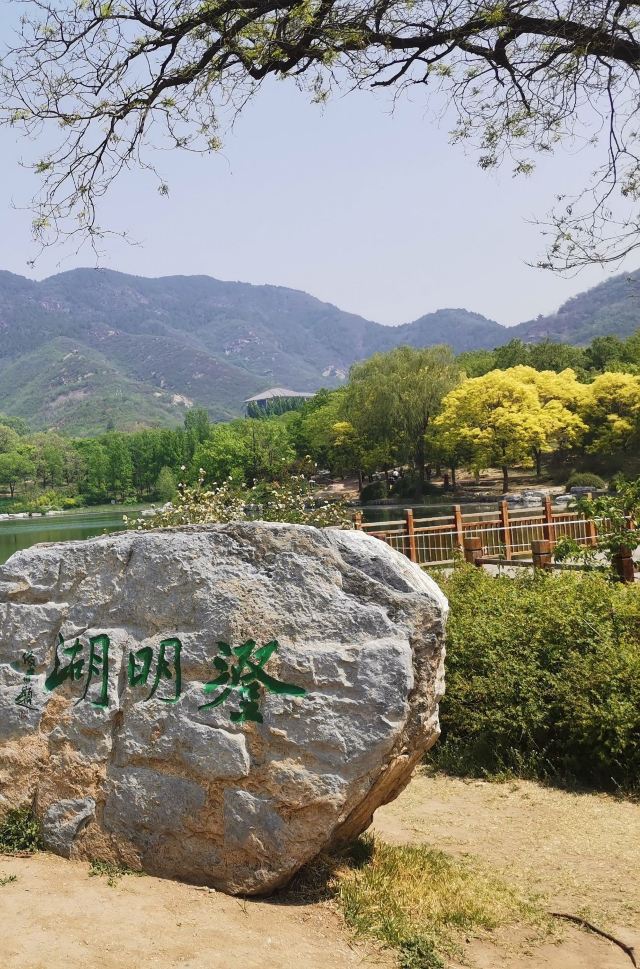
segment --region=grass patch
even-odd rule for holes
[[[144,873],[116,863],[103,861],[95,859],[91,862],[89,873],[89,877],[105,877],[109,886],[116,887],[122,877],[130,875],[142,876]]]
[[[397,952],[401,969],[443,969],[447,957],[460,956],[462,939],[469,934],[484,934],[505,925],[526,923],[538,929],[547,921],[541,910],[532,902],[525,900],[515,889],[471,859],[459,859],[425,845],[395,846],[365,835],[341,854],[321,857],[307,867],[290,890],[299,896],[334,898],[347,923],[357,934],[368,937]]]
[[[3,887],[9,884],[17,881],[17,875],[10,875],[8,876],[0,876],[0,887]]]
[[[0,823],[0,854],[33,853],[41,848],[40,825],[29,808],[22,809],[11,809]]]

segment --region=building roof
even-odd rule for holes
[[[245,400],[246,403],[255,402],[280,398],[289,398],[296,397],[309,398],[315,395],[314,392],[298,392],[290,390],[286,388],[277,387],[268,389],[263,392]]]

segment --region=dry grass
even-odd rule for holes
[[[338,904],[347,923],[357,934],[371,938],[396,951],[401,969],[435,969],[444,966],[443,957],[461,954],[461,940],[470,935],[481,935],[503,926],[514,924],[529,926],[533,935],[541,935],[550,924],[534,901],[526,899],[501,878],[476,861],[454,857],[425,845],[392,845],[367,836],[360,839],[342,855],[321,859],[305,872],[294,891],[318,892],[324,886]]]
[[[582,914],[604,927],[640,924],[640,804],[603,794],[570,792],[526,780],[500,784],[423,773],[417,775],[399,799],[376,813],[375,828],[377,836],[396,844],[423,842],[436,844],[455,857],[472,855],[527,896],[544,896],[545,907]]]

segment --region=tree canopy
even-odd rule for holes
[[[453,140],[470,140],[478,147],[480,164],[489,169],[510,154],[516,173],[530,173],[535,155],[577,137],[584,145],[601,138],[601,167],[578,199],[562,199],[550,222],[549,250],[542,264],[557,268],[576,266],[594,259],[611,260],[640,245],[640,214],[628,210],[640,192],[640,161],[636,144],[640,61],[639,0],[276,0],[25,0],[17,41],[1,57],[0,88],[4,121],[36,134],[47,122],[60,133],[57,143],[35,166],[44,181],[34,226],[43,240],[63,232],[99,236],[96,202],[122,170],[136,164],[153,167],[144,150],[150,143],[202,151],[218,150],[221,130],[267,77],[292,77],[321,101],[334,86],[388,87],[397,93],[423,85],[444,95],[433,107],[448,104],[454,109]],[[624,200],[624,213],[615,216],[614,194]]]
[[[483,376],[469,379],[446,396],[442,412],[435,420],[435,431],[443,436],[445,450],[457,447],[466,451],[471,465],[478,469],[497,466],[502,469],[504,490],[509,491],[509,468],[515,464],[526,464],[546,451],[552,451],[563,439],[574,444],[586,428],[580,418],[567,406],[564,385],[575,381],[575,375],[570,371],[562,375],[538,373],[527,366],[504,371],[496,370]],[[557,395],[553,396],[552,385],[557,389]]]
[[[370,359],[352,366],[344,400],[345,414],[358,438],[371,441],[373,453],[381,466],[387,467],[410,460],[418,474],[421,492],[425,487],[427,455],[425,435],[430,424],[440,411],[444,397],[461,379],[460,370],[450,349],[444,345],[419,349],[402,346],[384,354],[374,354]]]

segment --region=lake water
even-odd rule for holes
[[[24,519],[0,521],[0,564],[5,562],[15,552],[41,542],[56,542],[74,539],[85,539],[120,530],[124,527],[123,513],[131,514],[134,509],[117,506],[108,506],[87,509],[77,512],[71,512],[49,517],[41,516]]]
[[[39,516],[31,518],[0,521],[0,564],[4,563],[15,552],[38,543],[90,538],[123,529],[123,514],[135,515],[136,508],[118,506],[103,506],[49,517]],[[403,518],[403,508],[392,506],[369,506],[363,509],[363,520],[370,522],[397,520]],[[429,518],[452,514],[452,504],[444,503],[413,507],[415,518]],[[464,513],[496,509],[496,503],[488,504],[467,504],[463,506]]]
[[[369,505],[362,508],[364,522],[386,522],[403,519],[404,514],[404,506]],[[453,503],[446,501],[437,504],[421,505],[406,504],[406,507],[412,508],[415,519],[428,519],[453,515]],[[466,503],[461,505],[462,513],[488,512],[497,510],[497,501],[485,503]]]

